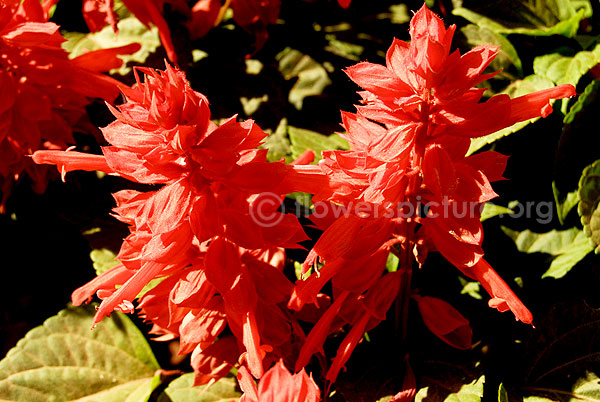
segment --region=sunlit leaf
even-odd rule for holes
[[[221,402],[238,401],[241,396],[240,392],[236,390],[237,383],[235,379],[227,377],[221,379],[208,388],[204,386],[193,387],[194,373],[187,373],[172,381],[162,394],[158,397],[158,402],[185,402],[189,401],[204,402]]]
[[[109,249],[104,248],[102,249],[95,249],[90,252],[90,257],[93,263],[93,266],[96,272],[96,275],[100,275],[109,269],[119,264],[119,261],[116,260],[116,255]]]
[[[288,127],[288,133],[291,144],[292,157],[294,159],[301,155],[305,151],[311,149],[315,154],[315,163],[321,159],[321,152],[325,150],[345,149],[349,149],[349,143],[338,135],[327,136],[310,130],[289,126]]]
[[[566,56],[560,53],[553,53],[540,56],[535,58],[533,66],[535,74],[546,77],[558,85],[568,83],[576,86],[582,76],[593,67],[600,62],[600,43],[589,51],[581,51],[572,56]]]
[[[493,217],[498,216],[514,214],[514,212],[512,209],[497,205],[487,202],[489,203],[485,203],[480,219],[482,222]]]
[[[458,369],[452,378],[424,378],[423,383],[428,385],[418,390],[414,402],[481,402],[483,395],[483,388],[485,380],[484,375],[469,382],[468,377],[459,375],[462,370]]]
[[[516,245],[518,250],[525,253],[545,253],[556,257],[552,262],[549,268],[541,277],[548,277],[559,278],[565,275],[582,259],[593,250],[593,245],[590,240],[581,230],[574,228],[562,231],[553,230],[546,233],[537,233],[527,230],[520,232],[514,231],[503,226],[502,229],[508,236],[512,238]]]
[[[578,204],[579,200],[578,191],[569,192],[565,197],[561,197],[556,186],[556,182],[553,182],[552,185],[557,211],[558,218],[561,224],[564,224],[565,219],[569,212]]]
[[[287,48],[277,55],[277,59],[279,62],[279,69],[284,78],[287,80],[298,78],[290,91],[288,97],[289,102],[293,104],[298,110],[302,109],[304,98],[309,96],[320,95],[327,86],[331,84],[327,71],[324,66],[317,62],[309,56],[304,54],[297,50],[289,48]]]
[[[145,338],[131,321],[123,314],[114,312],[110,318],[105,318],[94,330],[90,330],[95,312],[94,305],[83,307],[70,307],[45,321],[43,325],[28,332],[0,363],[0,401],[45,401],[49,400],[64,401],[145,401],[152,391],[154,372],[160,368]]]
[[[110,26],[105,27],[101,31],[94,33],[63,32],[63,36],[68,40],[61,46],[70,53],[70,57],[73,58],[90,51],[122,46],[134,43],[138,43],[142,46],[140,50],[130,55],[120,55],[119,57],[124,60],[124,64],[118,69],[110,72],[125,75],[131,71],[131,67],[126,65],[129,63],[143,64],[149,55],[155,52],[161,44],[158,33],[158,29],[154,25],[151,29],[147,29],[136,17],[128,17],[121,20],[117,23],[119,31],[116,35]]]

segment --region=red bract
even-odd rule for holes
[[[318,292],[330,278],[335,300],[308,336],[296,366],[297,370],[307,364],[311,355],[320,350],[327,335],[335,329],[333,318],[339,314],[351,326],[327,374],[327,379],[333,381],[366,330],[383,319],[393,299],[400,298],[405,324],[413,261],[423,264],[428,251],[438,251],[465,274],[480,281],[492,297],[489,305],[501,311],[511,310],[517,319],[525,323],[532,323],[532,315],[483,257],[480,214],[483,204],[496,196],[489,182],[501,180],[507,157],[491,151],[466,157],[471,138],[485,135],[523,120],[548,115],[552,110],[549,100],[574,96],[574,86],[564,85],[513,99],[500,94],[485,102],[480,101],[485,90],[473,87],[495,74],[482,73],[499,51],[496,47],[480,46],[463,55],[456,51],[450,54],[454,25],[447,29],[439,18],[424,6],[414,15],[410,25],[411,43],[395,40],[387,53],[387,66],[362,62],[346,70],[349,77],[365,89],[361,94],[364,101],[357,114],[342,113],[342,120],[351,149],[347,151],[325,151],[318,167],[297,167],[286,183],[310,187],[310,178],[326,175],[328,184],[316,181],[309,191],[315,194],[312,201],[325,201],[330,213],[324,218],[322,213],[314,221],[324,232],[305,261],[304,270],[320,261],[325,263],[318,272],[297,283],[288,305],[295,310],[307,303],[315,303]],[[470,329],[466,320],[450,306],[437,298],[418,298],[425,323],[434,333],[453,346],[466,349],[470,346]],[[398,272],[384,274],[387,251],[393,251],[401,260]]]
[[[77,127],[85,128],[85,106],[90,103],[90,98],[98,97],[111,102],[118,94],[117,81],[99,73],[120,66],[123,61],[115,56],[139,50],[138,44],[88,53],[71,60],[61,46],[64,40],[58,31],[59,27],[48,21],[48,1],[43,5],[37,1],[3,1],[0,7],[0,86],[2,92],[0,98],[0,189],[3,194],[0,204],[1,211],[13,183],[24,171],[33,179],[35,191],[42,192],[46,184],[47,170],[32,164],[27,155],[39,149],[65,149],[68,143],[73,143],[72,130]]]
[[[257,387],[245,368],[242,366],[238,372],[238,380],[244,393],[239,402],[317,402],[321,400],[319,390],[311,376],[309,377],[304,370],[292,375],[287,369],[281,360],[264,374]]]
[[[152,332],[164,340],[180,337],[182,353],[192,353],[192,364],[196,373],[196,384],[211,382],[222,376],[238,361],[246,366],[256,379],[263,375],[263,365],[281,358],[290,358],[305,335],[284,306],[293,286],[283,274],[283,247],[293,247],[306,238],[295,216],[283,215],[275,210],[282,200],[277,195],[270,214],[278,218],[266,226],[251,216],[262,193],[271,192],[292,168],[281,163],[267,163],[265,150],[256,149],[266,135],[253,121],[235,122],[235,116],[218,126],[211,121],[207,98],[190,88],[183,73],[167,66],[166,70],[136,69],[136,86],[122,88],[127,103],[111,109],[117,120],[101,130],[111,146],[103,147],[103,156],[61,151],[39,151],[32,156],[35,162],[56,164],[63,174],[72,170],[99,170],[145,184],[162,185],[161,189],[144,192],[124,190],[114,194],[117,205],[114,211],[116,217],[130,226],[131,233],[124,241],[117,258],[122,263],[73,293],[73,304],[81,304],[96,294],[103,300],[94,319],[94,324],[115,310],[130,312],[134,309],[133,301],[152,279],[165,278],[161,283],[144,294],[139,303],[143,316],[154,324]],[[222,331],[228,326],[234,337],[222,337]],[[146,74],[145,83],[139,78],[140,71]]]

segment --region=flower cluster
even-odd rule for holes
[[[425,208],[414,217],[386,217],[385,213],[362,216],[358,213],[312,219],[323,232],[304,264],[304,272],[319,262],[325,263],[317,272],[297,283],[287,307],[298,310],[308,303],[316,303],[323,287],[330,279],[335,300],[309,334],[296,363],[296,371],[305,366],[311,355],[321,350],[324,340],[334,330],[334,317],[340,317],[351,326],[326,376],[327,380],[333,381],[366,331],[385,319],[387,311],[396,299],[404,310],[411,295],[409,284],[414,260],[422,265],[429,251],[437,251],[466,275],[480,282],[492,297],[488,305],[502,311],[511,310],[518,321],[532,323],[532,315],[483,257],[482,243],[483,233],[477,207],[471,215],[456,214],[458,204],[481,204],[497,196],[489,183],[501,179],[508,158],[492,151],[465,157],[471,138],[485,135],[520,121],[548,115],[552,110],[548,100],[574,96],[574,86],[564,85],[513,99],[501,94],[481,102],[484,90],[474,86],[493,75],[482,73],[498,53],[498,48],[479,46],[462,55],[458,51],[450,52],[455,25],[448,28],[424,5],[413,17],[410,24],[411,43],[395,40],[387,53],[386,66],[363,62],[347,69],[348,76],[365,90],[359,93],[363,100],[356,114],[342,112],[342,120],[351,149],[347,151],[325,151],[319,166],[298,166],[292,180],[302,181],[307,176],[326,175],[329,184],[314,186],[314,201],[346,205],[358,201],[386,210],[398,204],[422,202]],[[442,300],[414,295],[426,325],[448,344],[463,348],[470,347],[471,336],[467,321],[453,308]],[[385,270],[388,252],[396,253],[401,265],[394,273]]]
[[[95,324],[114,310],[132,313],[134,300],[151,280],[164,277],[162,282],[142,295],[138,305],[143,316],[153,324],[153,333],[163,340],[180,338],[180,353],[192,353],[192,365],[196,374],[196,385],[211,382],[226,374],[239,360],[256,379],[264,375],[263,360],[269,364],[281,358],[291,360],[305,335],[296,320],[285,307],[293,285],[282,272],[285,259],[283,248],[292,248],[307,237],[293,214],[283,215],[275,226],[261,227],[249,217],[253,207],[264,208],[260,194],[274,190],[290,170],[290,165],[266,162],[267,149],[256,149],[266,135],[253,121],[236,122],[235,116],[218,126],[211,121],[208,99],[190,88],[183,73],[168,66],[164,72],[145,69],[136,69],[137,86],[122,89],[127,102],[110,110],[118,119],[102,130],[104,137],[112,145],[102,148],[103,156],[69,151],[37,151],[32,158],[38,163],[56,164],[63,175],[70,170],[98,170],[144,184],[162,185],[161,189],[144,192],[124,189],[113,195],[118,205],[114,210],[116,218],[129,225],[131,233],[124,241],[117,258],[121,263],[73,293],[73,303],[78,306],[96,294],[103,300],[94,319]],[[142,83],[140,72],[147,78]],[[278,213],[274,204],[271,213]]]
[[[45,190],[47,170],[34,165],[26,156],[39,149],[61,149],[73,143],[72,132],[78,126],[85,128],[85,106],[90,103],[90,98],[98,97],[108,101],[114,100],[118,94],[117,81],[100,73],[120,66],[122,62],[116,55],[138,51],[139,45],[135,44],[123,47],[90,52],[71,60],[61,46],[64,40],[58,31],[59,27],[48,21],[49,2],[11,0],[0,3],[0,85],[1,91],[0,114],[0,191],[2,195],[0,206],[1,211],[9,193],[13,182],[25,171],[31,178],[36,191],[41,192]]]
[[[549,100],[574,96],[574,87],[565,85],[513,99],[501,94],[482,102],[484,90],[474,87],[494,74],[483,73],[499,49],[483,45],[463,54],[450,52],[454,26],[446,28],[441,20],[423,5],[410,22],[411,43],[395,40],[388,52],[386,66],[362,62],[346,70],[349,77],[364,89],[357,113],[341,113],[350,151],[325,151],[319,165],[307,165],[312,159],[310,152],[291,165],[267,162],[266,150],[257,148],[266,135],[253,121],[237,122],[235,116],[218,126],[211,121],[207,98],[190,88],[183,73],[167,65],[165,72],[142,68],[135,70],[137,85],[121,88],[127,102],[111,110],[117,120],[101,130],[109,145],[99,155],[50,150],[34,152],[34,162],[56,165],[63,175],[72,170],[98,170],[151,186],[147,191],[122,190],[115,194],[115,216],[131,228],[117,257],[121,263],[72,293],[76,306],[90,300],[95,293],[102,301],[94,320],[95,324],[114,310],[133,312],[135,298],[142,316],[153,324],[152,333],[162,340],[180,338],[180,353],[190,353],[196,384],[212,383],[238,365],[238,378],[246,401],[319,401],[319,389],[303,369],[315,354],[321,352],[327,337],[350,325],[324,378],[333,383],[365,333],[384,320],[389,309],[396,304],[405,335],[409,301],[415,301],[427,327],[448,344],[461,349],[471,348],[471,332],[468,321],[446,301],[412,291],[411,274],[415,263],[423,264],[429,252],[438,251],[465,275],[479,281],[492,297],[488,304],[500,311],[512,311],[517,320],[532,324],[531,313],[483,257],[479,208],[467,216],[457,213],[459,203],[481,205],[496,196],[490,183],[502,179],[507,157],[491,151],[466,157],[470,139],[552,111]],[[314,193],[313,202],[335,205],[366,203],[381,214],[364,215],[357,211],[339,217],[332,214],[312,217],[313,224],[323,231],[303,265],[303,275],[313,268],[315,272],[294,284],[283,274],[284,248],[295,248],[306,237],[296,217],[278,212],[281,196],[294,191]],[[383,212],[405,203],[425,205],[417,214],[390,217]],[[409,365],[400,397],[414,395],[414,377]],[[390,252],[400,260],[398,270],[385,269]],[[252,217],[279,214],[268,226]],[[314,324],[306,336],[298,320]],[[163,280],[148,290],[150,280]],[[321,291],[330,282],[331,294]],[[295,367],[294,376],[284,367]],[[276,193],[276,202],[267,198]]]

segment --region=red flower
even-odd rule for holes
[[[3,193],[0,206],[2,210],[13,182],[25,171],[32,179],[36,191],[42,192],[46,184],[47,170],[34,166],[26,156],[39,149],[63,149],[73,142],[72,131],[77,127],[85,128],[85,107],[95,96],[111,102],[118,94],[117,81],[99,73],[120,66],[122,62],[116,55],[134,52],[140,48],[137,44],[124,47],[91,52],[71,60],[60,45],[64,40],[58,31],[59,27],[53,23],[48,22],[48,2],[42,4],[38,1],[13,1],[3,1],[0,7],[0,86],[2,90],[0,97],[0,175],[0,189]]]
[[[306,238],[295,216],[286,214],[267,227],[250,217],[262,193],[272,191],[292,168],[281,163],[267,163],[265,150],[256,149],[266,134],[250,120],[239,124],[234,117],[217,126],[211,122],[207,98],[190,88],[183,73],[167,66],[166,71],[136,69],[137,86],[122,89],[127,101],[112,112],[118,119],[101,131],[110,145],[102,149],[103,156],[61,151],[38,151],[32,156],[35,162],[56,164],[63,174],[74,169],[100,170],[144,184],[163,185],[160,189],[146,192],[124,190],[115,194],[115,217],[130,226],[131,234],[125,239],[117,257],[122,265],[107,272],[75,292],[72,297],[75,305],[87,300],[95,293],[103,299],[93,322],[97,322],[115,310],[131,312],[134,307],[132,302],[152,279],[166,277],[163,282],[146,293],[138,304],[145,318],[154,324],[152,332],[165,340],[180,337],[181,353],[191,353],[197,384],[212,381],[225,374],[237,359],[258,379],[264,374],[263,363],[289,357],[295,340],[305,336],[293,318],[280,305],[288,299],[293,286],[282,273],[282,247],[293,247]],[[224,349],[224,339],[216,341],[227,325],[235,337],[237,348]],[[144,83],[137,74],[141,71],[147,75]]]
[[[245,368],[241,366],[237,376],[240,387],[244,393],[239,402],[317,402],[321,400],[319,390],[313,379],[303,370],[293,375],[286,368],[281,360],[275,365],[261,379],[257,388],[252,379]]]

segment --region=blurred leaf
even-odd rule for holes
[[[90,330],[95,312],[94,305],[83,307],[70,307],[45,321],[43,325],[29,331],[7,355],[0,363],[0,399],[4,401],[39,401],[43,400],[70,401],[107,401],[111,402],[126,401],[145,401],[152,391],[154,372],[160,368],[145,338],[131,321],[124,314],[113,312],[110,318],[105,318],[94,330]]]
[[[462,277],[458,277],[460,282],[463,287],[461,291],[461,294],[466,294],[473,298],[478,300],[482,300],[483,299],[480,293],[480,289],[481,287],[479,282],[472,281],[468,281]]]
[[[279,123],[275,131],[267,136],[264,141],[262,148],[269,149],[267,157],[270,162],[282,160],[285,157],[287,162],[291,162],[292,159],[290,155],[291,153],[290,143],[287,137],[288,126],[286,118],[283,118]]]
[[[90,51],[122,46],[134,43],[138,43],[142,46],[140,50],[130,55],[120,55],[119,57],[125,61],[119,69],[110,72],[126,75],[131,71],[131,67],[126,66],[128,63],[139,64],[143,64],[149,55],[155,52],[157,48],[161,45],[158,33],[158,29],[154,26],[149,30],[136,17],[129,17],[120,20],[117,25],[119,30],[119,34],[115,34],[111,27],[107,26],[98,32],[94,33],[63,32],[63,36],[68,40],[62,44],[62,47],[70,53],[70,59]]]
[[[506,93],[513,98],[525,95],[537,91],[550,88],[554,86],[553,82],[549,78],[539,75],[529,75],[523,79],[512,82],[502,93]],[[470,155],[472,154],[486,145],[494,142],[506,136],[516,132],[531,123],[539,119],[539,117],[526,121],[520,122],[491,134],[471,140],[471,145],[466,155]]]
[[[349,145],[347,141],[338,135],[327,136],[310,130],[298,128],[292,126],[288,126],[288,133],[291,144],[292,159],[295,159],[308,149],[312,150],[315,154],[315,164],[321,159],[321,152],[325,150],[349,149]]]
[[[158,398],[158,402],[185,402],[189,401],[202,402],[215,402],[238,401],[242,394],[236,390],[237,384],[235,379],[227,377],[221,379],[208,388],[206,385],[193,387],[194,377],[194,373],[187,373],[172,381],[162,394]]]
[[[553,180],[552,187],[556,205],[557,213],[560,223],[564,224],[565,219],[569,212],[578,204],[579,200],[578,191],[569,192],[565,197],[561,197],[555,183]]]
[[[485,380],[484,375],[469,382],[468,378],[460,375],[462,370],[458,369],[451,378],[423,378],[423,383],[428,385],[418,390],[415,398],[415,402],[481,402],[483,395],[483,388]]]
[[[305,97],[323,94],[323,89],[332,83],[324,66],[317,62],[309,56],[304,54],[297,50],[288,47],[278,54],[276,58],[279,62],[279,70],[286,80],[297,78],[296,82],[290,91],[288,97],[289,102],[293,104],[298,110],[302,110],[303,101]]]
[[[585,168],[580,179],[578,193],[580,201],[578,210],[584,230],[586,236],[590,237],[596,249],[596,254],[600,253],[600,160],[597,161]]]
[[[244,97],[240,97],[240,101],[242,104],[243,109],[246,116],[250,116],[256,112],[263,103],[268,102],[269,98],[267,94],[265,94],[261,97],[254,97],[250,98]]]
[[[515,66],[519,74],[522,75],[522,64],[515,48],[507,38],[488,29],[480,27],[476,25],[470,24],[460,29],[467,39],[468,44],[472,46],[491,45],[500,46],[500,52],[495,58],[490,65],[491,71],[496,71],[507,68],[511,64]]]
[[[514,214],[514,211],[512,209],[497,205],[487,202],[489,203],[485,203],[480,219],[482,222],[490,218],[501,215],[508,214]]]
[[[325,37],[329,43],[325,48],[325,50],[344,58],[355,61],[359,61],[364,50],[363,46],[339,40],[338,40],[334,34],[326,34]]]
[[[549,277],[560,278],[567,274],[570,270],[575,265],[593,250],[593,245],[581,230],[574,228],[562,231],[553,230],[544,234],[537,233],[527,230],[520,232],[514,231],[503,226],[502,229],[508,236],[512,238],[516,245],[518,250],[525,253],[535,253],[537,252],[549,254],[556,257],[552,262],[549,268],[542,276],[542,278]]]
[[[93,263],[93,266],[98,276],[102,274],[111,268],[119,264],[119,260],[116,260],[116,255],[109,249],[104,248],[102,249],[95,249],[90,252],[90,257]]]
[[[388,272],[396,272],[399,266],[399,258],[394,254],[389,252],[386,264],[386,268]]]
[[[397,4],[389,6],[389,12],[385,13],[378,14],[377,17],[379,19],[389,19],[392,24],[402,24],[406,23],[410,21],[410,16],[408,12],[408,8],[406,4],[402,3],[403,4]]]
[[[501,2],[492,2],[492,7],[482,8],[480,12],[460,7],[454,9],[453,14],[460,16],[479,26],[500,34],[520,34],[534,36],[562,35],[570,38],[576,34],[582,19],[591,16],[591,5],[589,1],[575,2],[564,0],[509,0]],[[491,18],[483,14],[488,14]]]

